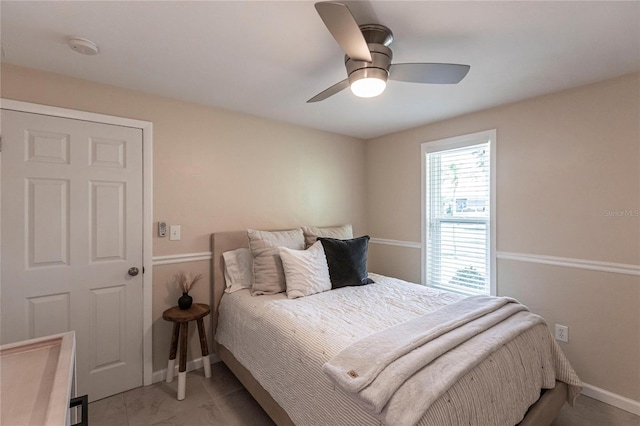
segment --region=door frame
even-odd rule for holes
[[[143,168],[143,242],[142,246],[143,254],[143,264],[144,272],[142,277],[143,281],[143,386],[152,385],[153,362],[152,353],[152,290],[153,276],[152,253],[153,229],[153,122],[82,111],[8,99],[0,98],[0,109],[45,115],[63,118],[136,128],[142,130]]]

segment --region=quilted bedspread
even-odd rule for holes
[[[287,299],[284,294],[252,297],[247,289],[224,295],[220,307],[216,340],[232,352],[298,425],[374,425],[378,424],[461,425],[515,425],[522,419],[528,407],[539,398],[540,389],[554,387],[556,378],[570,383],[574,392],[579,390],[580,382],[543,323],[534,324],[487,356],[473,362],[475,366],[463,375],[448,389],[426,404],[424,396],[430,393],[429,387],[422,381],[417,389],[389,401],[406,412],[407,407],[414,407],[410,414],[389,417],[392,405],[377,414],[365,409],[363,404],[332,382],[323,370],[323,366],[346,348],[373,334],[418,318],[461,300],[464,296],[436,290],[375,274],[369,274],[376,284],[357,287],[347,287],[296,299]]]

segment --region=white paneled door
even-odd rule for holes
[[[1,344],[72,330],[76,330],[78,392],[89,396],[92,401],[142,385],[143,364],[142,207],[142,133],[140,129],[6,110],[1,110],[2,153],[1,160]]]

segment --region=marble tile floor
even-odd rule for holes
[[[89,404],[89,425],[94,426],[140,426],[144,425],[169,426],[187,425],[194,426],[207,425],[250,426],[275,425],[271,420],[223,363],[212,364],[212,379],[206,379],[200,369],[187,374],[186,397],[183,401],[176,400],[177,384],[177,377],[172,383],[160,382],[150,386],[138,388]],[[580,395],[574,408],[566,405],[551,426],[640,426],[640,417],[585,396]]]
[[[551,426],[640,426],[640,417],[628,412],[586,396],[579,395],[573,408],[566,403]]]
[[[88,404],[89,425],[94,426],[175,426],[226,425],[233,426],[248,425],[275,425],[268,416],[224,364],[219,362],[212,365],[212,379],[205,378],[202,369],[187,373],[186,386],[186,398],[182,401],[177,401],[177,376],[172,383],[159,382],[150,386],[137,388]]]

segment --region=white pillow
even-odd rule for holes
[[[223,253],[224,263],[224,273],[226,285],[225,293],[231,293],[246,288],[252,289],[252,256],[249,248],[240,248],[235,250],[229,251]]]
[[[253,276],[252,295],[270,294],[274,294],[286,291],[285,277],[278,249],[280,247],[286,247],[292,249],[304,250],[304,236],[301,229],[297,229],[285,231],[263,231],[248,229],[247,233],[249,240],[249,245],[253,258]]]
[[[327,262],[322,244],[319,241],[306,250],[294,250],[283,247],[279,247],[280,258],[281,258],[286,279],[286,289],[287,297],[292,299],[326,291],[331,289],[331,284]]]
[[[305,247],[307,248],[316,242],[318,237],[325,237],[339,239],[352,239],[353,237],[352,224],[346,224],[348,225],[325,227],[313,227],[303,226],[302,228],[305,239]]]

